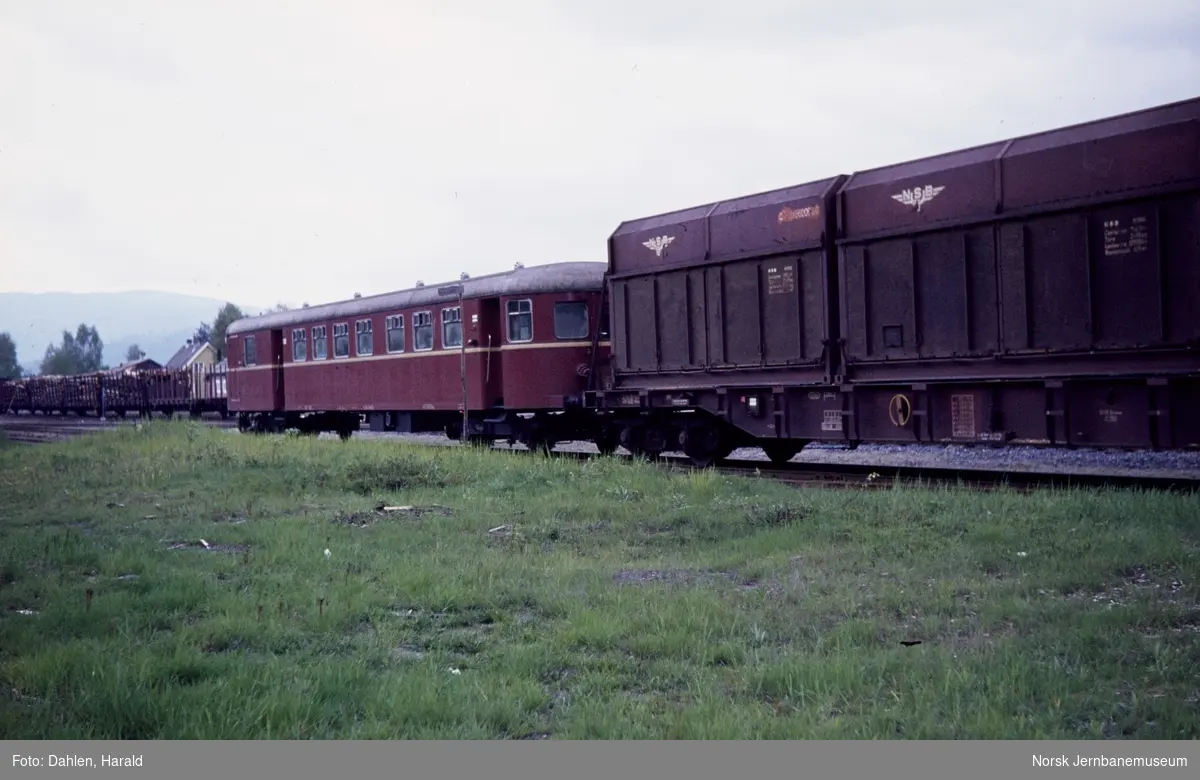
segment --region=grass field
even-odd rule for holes
[[[249,437],[175,421],[46,445],[0,448],[0,732],[16,738],[1200,738],[1200,510],[1194,497],[1127,493],[976,494],[948,490],[800,491],[770,482],[599,460],[584,462],[407,446],[391,442]]]

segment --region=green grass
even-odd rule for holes
[[[543,459],[383,442],[241,436],[178,421],[0,452],[0,730],[10,738],[1007,738],[1197,738],[1200,734],[1199,512],[1196,498],[1132,492],[973,493],[948,490],[800,491],[764,480],[678,472],[609,460]],[[376,512],[380,504],[416,506],[425,512]]]

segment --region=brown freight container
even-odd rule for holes
[[[833,228],[833,197],[843,176],[623,223],[609,240],[614,375],[616,387],[703,385],[719,381],[702,379],[704,373],[728,371],[770,373],[775,381],[820,382],[828,375],[829,322],[837,322],[824,291],[833,284],[834,256],[829,238]]]
[[[852,175],[839,192],[838,230],[842,353],[845,377],[856,382],[905,379],[1063,376],[1130,371],[1135,365],[1156,372],[1195,371],[1200,335],[1200,187],[1200,103],[1197,99]]]

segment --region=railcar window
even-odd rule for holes
[[[322,360],[327,357],[326,325],[312,327],[312,351],[314,360]]]
[[[347,357],[349,353],[348,323],[339,323],[333,325],[334,339],[334,358]]]
[[[387,350],[390,353],[398,353],[404,351],[404,323],[402,315],[394,315],[386,318],[385,326],[386,330]]]
[[[508,301],[507,305],[508,325],[508,340],[513,343],[528,342],[533,340],[532,302],[528,299]]]
[[[355,325],[356,335],[356,354],[360,356],[365,356],[373,354],[373,344],[372,321],[368,319],[356,321]]]
[[[431,313],[427,311],[413,314],[413,330],[414,350],[419,351],[426,351],[433,349],[433,334]]]
[[[244,365],[249,366],[256,365],[256,344],[254,336],[245,337],[244,346]]]
[[[578,340],[587,338],[589,331],[589,324],[588,311],[586,302],[560,302],[555,304],[554,315],[554,326],[556,339],[563,340]]]
[[[301,328],[292,330],[292,334],[293,362],[301,362],[307,360],[307,334],[306,330]]]
[[[442,340],[443,348],[457,348],[462,346],[462,338],[461,307],[442,309],[442,321],[443,333]]]

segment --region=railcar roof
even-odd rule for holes
[[[438,294],[438,287],[462,284],[465,299],[554,292],[568,292],[602,288],[607,262],[564,262],[518,269],[461,280],[448,281],[364,297],[239,319],[228,327],[228,334],[278,328],[320,320],[347,318],[416,306],[433,305],[457,300],[457,295]]]

